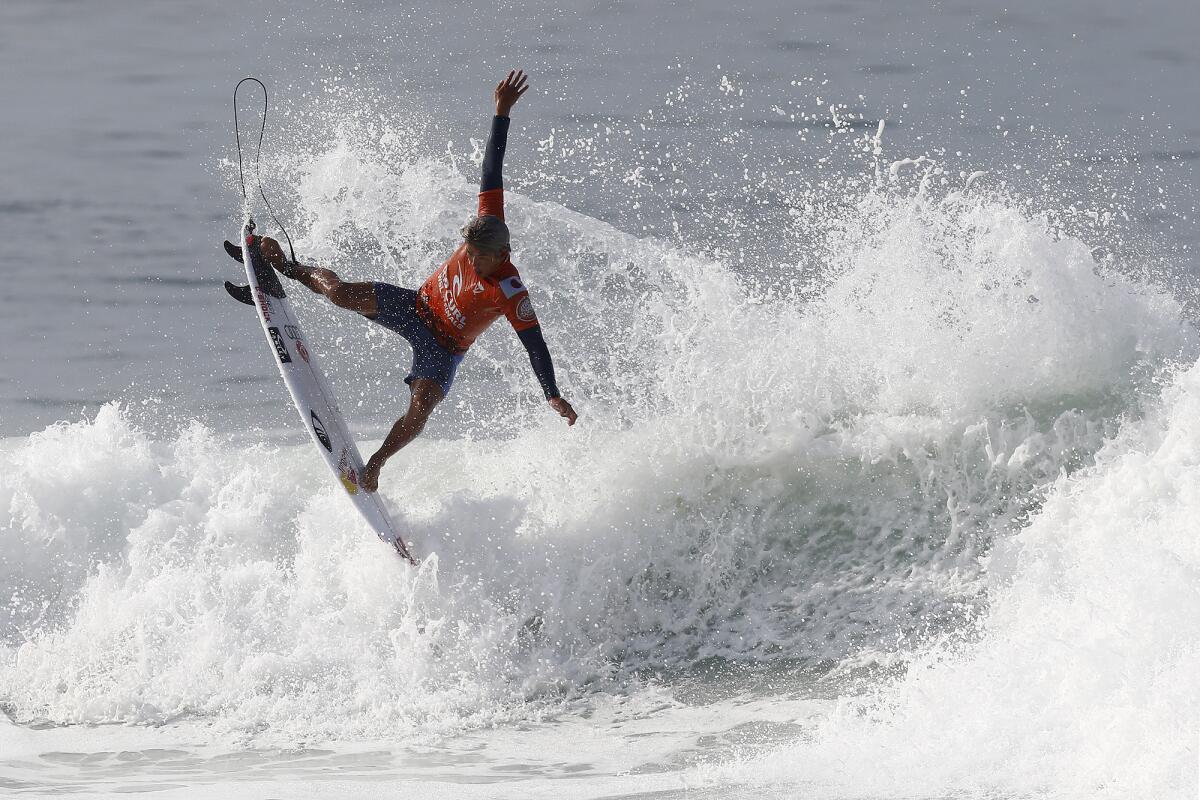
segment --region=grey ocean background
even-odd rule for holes
[[[308,94],[332,82],[353,91],[366,113],[423,121],[413,152],[467,154],[486,131],[488,92],[495,77],[518,65],[533,74],[535,90],[519,110],[509,165],[510,187],[552,200],[638,235],[676,236],[672,223],[683,224],[683,243],[734,250],[759,243],[763,260],[786,257],[799,245],[744,193],[743,171],[765,168],[809,182],[831,169],[825,140],[796,135],[801,123],[771,111],[794,103],[827,119],[826,104],[846,104],[868,127],[887,119],[886,148],[898,158],[948,151],[960,170],[992,170],[1035,191],[1053,164],[1075,155],[1072,167],[1054,171],[1063,197],[1077,191],[1088,208],[1105,203],[1099,180],[1124,192],[1121,203],[1184,275],[1196,272],[1195,166],[1200,153],[1200,102],[1194,41],[1200,13],[1192,3],[769,3],[392,4],[388,3],[36,2],[5,0],[0,43],[4,104],[2,225],[5,275],[12,281],[0,318],[0,433],[17,436],[111,400],[160,400],[179,414],[243,428],[284,427],[288,421],[260,391],[274,389],[271,364],[218,286],[236,272],[216,247],[238,230],[238,192],[221,160],[233,158],[230,91],[242,75],[257,74],[272,88],[277,105],[267,143],[281,141],[281,108],[303,113]],[[585,158],[564,156],[548,165],[562,181],[533,181],[534,142],[589,133],[598,118],[649,127],[636,138],[613,141],[601,158],[635,169],[674,144],[678,172],[644,171],[643,186],[578,172]],[[721,96],[721,76],[736,78],[745,108],[709,110],[704,99]],[[677,176],[712,191],[690,204],[666,193]],[[293,199],[289,186],[267,180],[285,218]],[[745,225],[712,232],[704,227],[714,219]],[[691,98],[669,104],[682,86],[691,86]],[[390,412],[361,420],[379,428]]]
[[[1200,664],[1200,449],[1200,269],[1196,182],[1200,153],[1200,4],[1189,2],[460,3],[0,0],[0,609],[0,793],[29,796],[551,798],[1194,798]],[[220,288],[242,273],[219,246],[241,226],[230,95],[238,78],[256,74],[272,92],[261,176],[301,255],[354,279],[417,284],[445,258],[474,203],[492,86],[512,67],[529,71],[533,89],[515,110],[505,170],[516,263],[530,288],[565,392],[582,415],[570,431],[546,408],[517,340],[502,321],[477,342],[424,436],[387,464],[380,491],[423,564],[411,570],[370,535],[312,451],[252,314]],[[294,303],[355,433],[370,448],[406,405],[409,350],[399,339],[297,291]],[[260,97],[248,92],[240,107],[253,164]],[[255,200],[261,231],[275,228]]]

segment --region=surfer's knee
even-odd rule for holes
[[[332,302],[339,307],[348,308],[351,303],[351,299],[350,294],[347,289],[347,284],[335,275],[323,276],[323,294]]]
[[[416,379],[412,385],[412,394],[410,402],[410,412],[414,417],[419,418],[422,426],[432,411],[443,398],[443,392],[440,386],[436,381],[428,379]]]

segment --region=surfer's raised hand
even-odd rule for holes
[[[564,418],[568,421],[568,426],[573,426],[577,419],[577,414],[569,402],[561,397],[556,397],[549,400],[550,406]]]
[[[527,76],[522,70],[509,71],[505,79],[497,85],[494,93],[496,104],[495,115],[505,117],[509,116],[511,108],[528,89]]]

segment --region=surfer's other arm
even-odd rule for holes
[[[479,216],[464,230],[468,255],[477,274],[486,278],[500,268],[509,256],[509,231],[504,223],[502,166],[506,148],[510,109],[528,89],[527,76],[522,70],[513,70],[497,85],[495,91],[495,114],[484,153],[481,175]],[[517,278],[501,280],[508,303],[504,310],[528,354],[537,379],[551,407],[573,426],[578,415],[567,400],[561,397],[556,384],[552,360],[526,291]]]
[[[518,332],[518,336],[528,353],[532,367],[547,400],[553,409],[568,421],[568,425],[573,425],[578,417],[569,402],[562,398],[556,384],[552,361],[539,324],[534,327]]]

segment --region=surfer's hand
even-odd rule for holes
[[[384,464],[373,455],[364,468],[360,478],[360,484],[363,489],[368,492],[375,492],[378,488],[379,474]]]
[[[509,71],[505,79],[498,84],[494,93],[496,104],[496,115],[508,117],[512,107],[528,88],[527,77],[523,70]]]
[[[550,406],[558,413],[567,420],[569,426],[573,426],[577,419],[577,414],[569,402],[560,396],[549,400]]]

